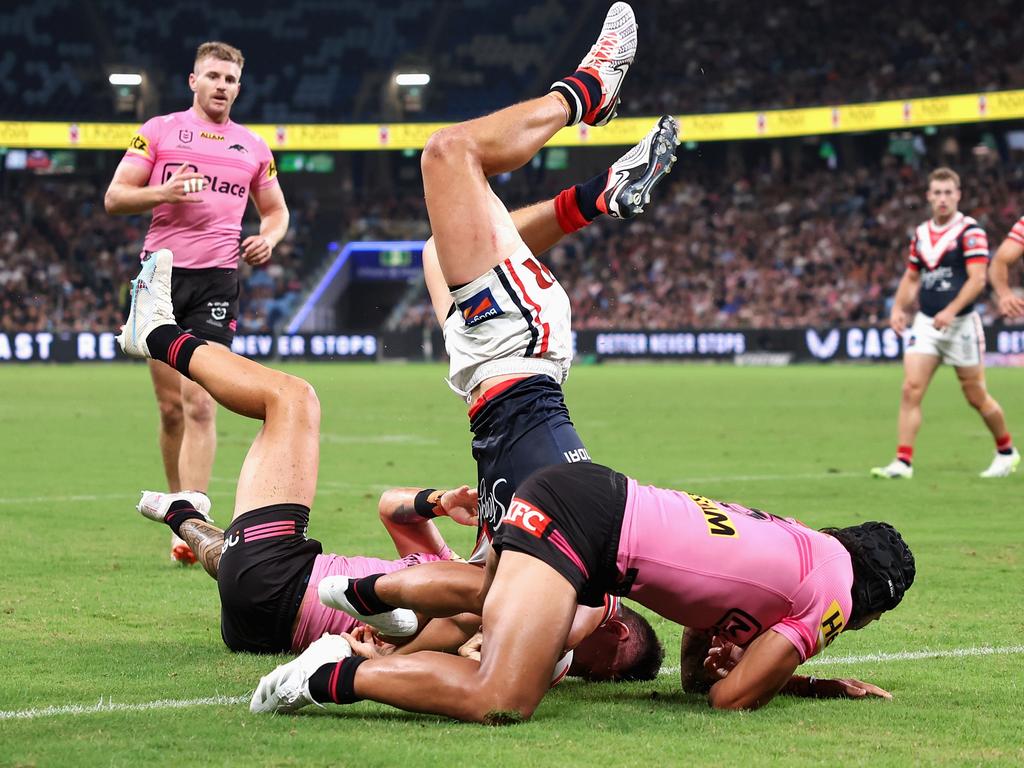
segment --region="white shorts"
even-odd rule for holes
[[[905,352],[940,357],[942,362],[957,367],[971,367],[980,365],[984,362],[985,338],[980,317],[976,311],[956,318],[950,326],[941,331],[935,329],[932,318],[918,311],[906,341]]]
[[[572,361],[573,349],[569,298],[548,268],[542,265],[524,244],[512,256],[468,284],[452,291],[455,309],[447,318],[443,328],[446,348],[450,359],[449,386],[467,400],[474,388],[487,378],[508,374],[546,374],[561,385],[567,376]]]

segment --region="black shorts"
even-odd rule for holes
[[[230,346],[235,334],[238,312],[239,286],[237,269],[213,268],[199,269],[173,268],[171,281],[173,311],[178,324],[181,328],[200,338]]]
[[[589,463],[555,465],[539,470],[519,486],[510,507],[492,541],[493,548],[500,554],[502,550],[518,551],[536,557],[554,568],[575,587],[580,604],[601,607],[605,593],[626,595],[632,585],[620,579],[616,560],[627,495],[627,480],[624,475],[601,465]]]
[[[499,394],[474,415],[470,425],[473,432],[472,451],[478,470],[478,488],[480,496],[480,523],[490,535],[519,485],[537,469],[572,462],[590,462],[589,455],[570,418],[561,387],[548,376],[536,375],[517,382]]]
[[[221,628],[223,640],[230,650],[258,653],[279,653],[291,650],[292,627],[307,586],[316,556],[322,553],[321,543],[306,537],[310,509],[296,504],[278,504],[250,511],[236,518],[225,532],[225,542],[217,579],[221,602]]]

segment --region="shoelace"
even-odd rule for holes
[[[612,53],[618,44],[618,32],[610,32],[603,36],[595,43],[590,52],[588,58],[592,58],[602,63],[608,62]]]

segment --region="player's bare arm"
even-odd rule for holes
[[[772,630],[768,630],[751,643],[731,669],[723,667],[710,667],[720,679],[712,685],[709,694],[709,702],[715,709],[756,709],[768,703],[789,682],[800,662],[799,653],[788,639]]]
[[[890,318],[890,327],[899,334],[903,334],[908,327],[907,320],[911,307],[917,296],[920,288],[921,278],[918,271],[911,269],[906,269],[900,281],[894,300]]]
[[[151,170],[126,162],[121,161],[105,194],[104,201],[105,210],[111,215],[126,215],[144,213],[150,211],[157,206],[165,203],[176,204],[182,203],[191,204],[202,202],[201,192],[206,182],[203,174],[192,172],[187,164],[182,165],[164,184],[152,186],[147,186]]]
[[[989,268],[989,277],[997,300],[1000,313],[1008,318],[1017,318],[1024,317],[1024,297],[1017,296],[1013,291],[1009,282],[1009,275],[1010,267],[1015,263],[1019,262],[1024,254],[1024,245],[1007,237],[999,247]]]
[[[244,239],[241,245],[243,259],[252,266],[258,266],[269,261],[273,249],[284,237],[287,232],[290,215],[280,185],[275,185],[263,188],[254,188],[251,197],[261,219],[259,234],[250,236]]]
[[[983,261],[973,261],[966,264],[968,278],[961,289],[948,306],[934,316],[933,321],[934,327],[938,330],[942,330],[948,327],[956,318],[959,312],[974,302],[984,290],[987,280],[987,267]]]
[[[432,519],[439,516],[447,516],[462,525],[475,526],[477,521],[477,491],[466,486],[448,490],[441,490],[406,487],[389,489],[381,495],[378,505],[378,512],[382,523],[394,542],[398,554],[403,557],[411,553],[424,552],[437,554],[450,553]]]

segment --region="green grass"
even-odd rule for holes
[[[1024,541],[1024,474],[1005,481],[979,480],[993,449],[981,421],[963,402],[950,371],[942,370],[928,395],[913,482],[870,480],[866,469],[892,458],[900,371],[895,367],[800,367],[777,369],[660,365],[577,366],[565,388],[574,419],[593,457],[641,479],[754,505],[819,526],[885,518],[902,530],[918,557],[918,581],[900,608],[863,632],[844,634],[827,656],[1021,645]],[[241,704],[0,720],[0,765],[244,765],[248,766],[389,765],[1019,765],[1024,763],[1024,657],[1019,654],[816,666],[816,675],[861,676],[895,692],[896,701],[832,702],[780,698],[760,712],[740,714],[711,713],[702,698],[684,695],[671,674],[647,684],[591,685],[570,681],[553,690],[530,723],[508,728],[486,728],[404,713],[370,703],[288,717],[255,717]],[[129,703],[245,695],[279,659],[229,654],[220,643],[215,585],[200,570],[175,569],[166,561],[167,531],[143,520],[132,510],[139,490],[164,484],[155,440],[156,412],[143,366],[0,367],[0,711],[105,701]],[[320,482],[310,532],[332,551],[388,556],[390,544],[375,518],[375,498],[387,486],[474,482],[464,409],[446,390],[440,366],[290,365],[316,385],[325,411]],[[212,495],[216,519],[226,524],[233,501],[233,480],[257,425],[223,413]],[[1016,430],[1024,437],[1024,390],[1019,371],[996,370],[988,378]],[[678,665],[678,628],[660,620],[656,625],[668,648],[667,666]],[[447,526],[443,532],[464,553],[473,535]]]

